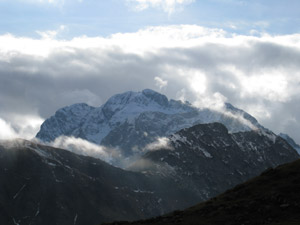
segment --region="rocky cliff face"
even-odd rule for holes
[[[50,142],[61,135],[78,137],[97,144],[114,147],[119,147],[125,156],[136,154],[142,148],[147,144],[151,143],[158,137],[170,135],[184,128],[190,127],[196,124],[203,123],[220,122],[224,124],[230,132],[248,131],[254,128],[261,128],[256,119],[245,112],[235,108],[231,104],[226,104],[223,113],[206,109],[198,109],[189,104],[173,100],[169,100],[166,96],[151,90],[147,89],[140,92],[128,92],[111,97],[105,104],[97,108],[91,107],[85,104],[77,104],[60,109],[51,117],[42,124],[41,128],[36,137],[45,142]]]

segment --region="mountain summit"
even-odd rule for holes
[[[36,137],[44,142],[51,142],[61,135],[68,136],[72,136],[84,139],[93,143],[107,146],[120,148],[125,156],[134,154],[151,142],[155,141],[159,137],[168,136],[184,128],[190,127],[196,124],[204,123],[219,122],[224,124],[230,132],[248,131],[254,128],[262,128],[255,118],[243,111],[234,107],[230,104],[225,104],[223,113],[206,108],[201,109],[191,105],[190,103],[173,100],[169,100],[166,96],[149,89],[138,92],[131,91],[112,96],[106,103],[99,107],[92,107],[85,104],[76,104],[59,109],[55,114],[49,118],[42,124],[41,128]]]

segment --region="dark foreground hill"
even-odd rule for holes
[[[260,225],[264,224],[275,225],[296,225],[300,224],[300,160],[297,161],[277,167],[277,168],[267,170],[257,177],[245,183],[241,184],[217,197],[183,211],[176,211],[170,214],[152,219],[130,223],[126,222],[113,223],[116,225],[121,225],[125,224],[138,225],[146,224],[161,225],[161,224],[168,225],[174,224],[183,225],[187,224],[192,225],[252,225]]]
[[[0,142],[0,225],[7,225],[80,225],[90,225],[117,220],[131,220],[142,219],[163,214],[179,208],[186,207],[191,204],[189,200],[195,197],[190,191],[179,188],[170,180],[152,176],[146,176],[141,173],[127,171],[116,168],[98,159],[77,155],[68,151],[38,144],[23,140]],[[178,202],[173,202],[174,196],[177,196]]]

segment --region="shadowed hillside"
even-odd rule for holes
[[[128,224],[136,225],[143,224],[153,224],[157,225],[162,224],[187,224],[191,225],[195,224],[200,225],[259,225],[263,224],[278,225],[293,225],[300,224],[300,159],[294,162],[280,166],[274,169],[270,169],[266,171],[259,176],[245,183],[241,184],[217,197],[183,211],[177,211],[167,215],[148,220],[134,222],[132,223],[125,222],[113,223],[117,225]]]

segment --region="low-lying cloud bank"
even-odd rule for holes
[[[121,154],[117,149],[109,148],[103,146],[97,145],[88,141],[84,140],[80,138],[70,137],[65,136],[61,136],[57,138],[52,142],[48,144],[54,147],[59,148],[65,149],[77,154],[87,156],[89,156],[100,159],[111,164],[116,164],[122,158]]]
[[[22,136],[25,130],[20,128],[20,118],[25,114],[24,121],[29,117],[46,118],[53,114],[58,108],[75,103],[84,102],[94,106],[98,106],[104,103],[111,95],[130,90],[138,91],[148,87],[161,92],[171,98],[187,100],[199,106],[217,107],[225,101],[245,110],[257,118],[261,124],[278,133],[282,132],[290,134],[299,144],[300,116],[299,108],[300,102],[300,34],[282,35],[278,36],[253,32],[247,36],[226,32],[220,29],[213,29],[192,25],[173,26],[151,27],[132,33],[119,33],[106,37],[80,37],[69,40],[57,40],[51,37],[36,39],[15,36],[8,34],[0,36],[0,124],[1,128],[0,137]]]
[[[60,136],[52,142],[46,143],[40,143],[52,146],[58,148],[64,149],[79,155],[88,156],[100,159],[112,165],[117,166],[121,168],[128,168],[136,170],[143,168],[149,167],[153,163],[149,160],[141,160],[140,156],[150,151],[155,151],[160,149],[169,150],[173,150],[173,149],[169,142],[169,139],[165,137],[161,137],[157,138],[154,142],[147,145],[143,148],[137,149],[135,154],[129,157],[123,156],[121,150],[117,148],[114,148],[98,145],[83,139],[79,138],[64,136]],[[40,142],[36,138],[35,141]]]

